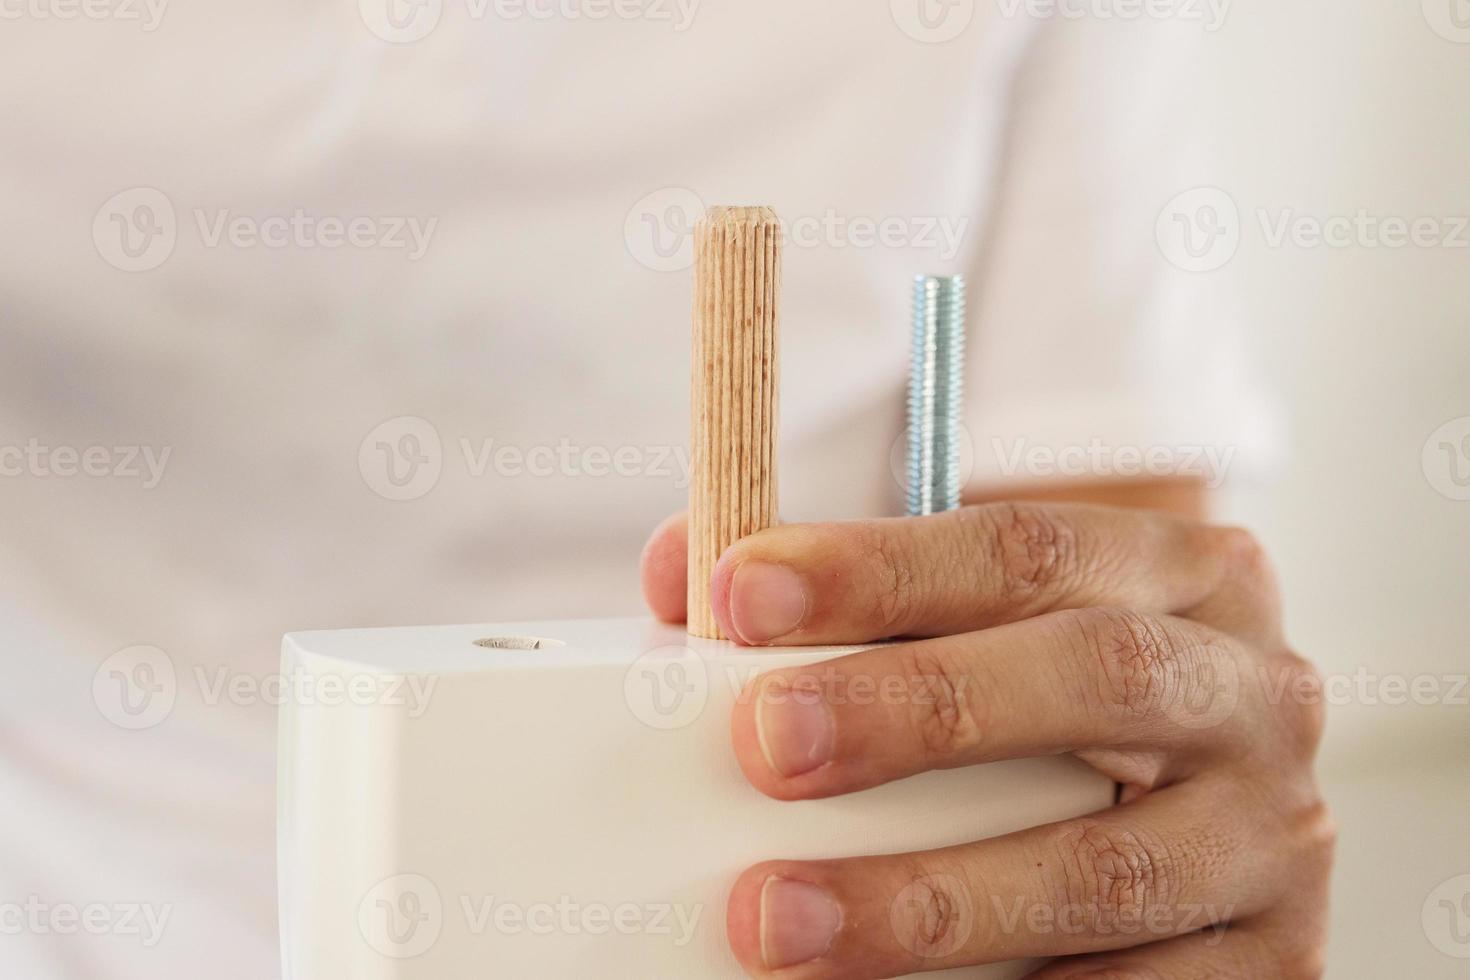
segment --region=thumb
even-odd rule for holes
[[[655,617],[668,623],[684,623],[687,615],[687,516],[681,512],[666,519],[654,530],[644,548],[640,562],[641,583],[646,603]]]

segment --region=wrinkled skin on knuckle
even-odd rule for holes
[[[1181,680],[1175,644],[1163,626],[1155,620],[1128,610],[1099,608],[1078,612],[1071,617],[1073,627],[1093,660],[1100,679],[1099,696],[1105,705],[1131,716],[1145,716],[1156,710],[1178,690]]]
[[[915,556],[899,546],[894,538],[878,526],[864,525],[860,529],[854,543],[859,561],[868,574],[871,592],[873,628],[879,635],[892,636],[905,631],[917,594],[918,570],[915,566]]]
[[[920,745],[935,764],[949,764],[980,744],[984,731],[982,716],[983,699],[976,690],[973,676],[948,653],[934,644],[918,643],[907,648],[902,664],[904,671],[903,681],[911,703],[909,713]]]
[[[1181,726],[1197,731],[1213,730],[1234,745],[1259,717],[1252,685],[1254,676],[1253,652],[1230,637],[1205,625],[1113,608],[1094,608],[1067,614],[1063,622],[1074,648],[1081,654],[1080,669],[1094,674],[1096,708],[1104,715],[1173,728]]]
[[[991,540],[990,558],[997,571],[1001,594],[1014,602],[1022,603],[1050,590],[1062,590],[1076,579],[1080,563],[1078,532],[1067,520],[1060,518],[1055,510],[1041,505],[1014,503],[1000,503],[981,508]]]
[[[1059,862],[1058,880],[1051,887],[1060,907],[1078,912],[1098,933],[1117,929],[1120,923],[1135,924],[1147,921],[1150,910],[1173,903],[1179,870],[1164,843],[1147,834],[1083,819],[1063,831],[1054,842]]]
[[[932,961],[951,954],[970,937],[976,925],[976,909],[975,894],[967,881],[945,869],[915,865],[896,904],[893,927],[900,932],[900,943],[911,957],[916,970],[932,969]]]

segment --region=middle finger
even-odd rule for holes
[[[1001,760],[1079,752],[1096,765],[1101,749],[1110,765],[1098,766],[1118,782],[1155,786],[1196,771],[1206,760],[1236,751],[1253,698],[1243,647],[1209,627],[1174,617],[1153,617],[1109,607],[1059,612],[979,632],[868,650],[816,665],[776,670],[757,677],[738,700],[732,718],[733,743],[743,771],[754,786],[777,799],[807,799],[852,792],[925,771]]]

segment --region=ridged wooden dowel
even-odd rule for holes
[[[724,638],[712,614],[709,597],[710,574],[725,548],[740,538],[777,523],[776,461],[781,232],[775,212],[765,207],[712,207],[697,227],[693,323],[692,388],[692,474],[689,503],[688,631],[696,637]]]

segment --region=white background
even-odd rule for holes
[[[1470,253],[1466,250],[1270,249],[1257,227],[1246,232],[1235,260],[1211,276],[1212,288],[1248,301],[1246,323],[1287,421],[1289,453],[1275,478],[1237,490],[1227,513],[1261,531],[1284,577],[1292,641],[1329,672],[1443,676],[1470,673],[1470,503],[1449,500],[1430,485],[1420,465],[1423,443],[1444,423],[1470,414]],[[1418,4],[1253,3],[1238,6],[1221,38],[1229,44],[1200,71],[1219,72],[1220,117],[1227,120],[1215,183],[1230,190],[1241,209],[1292,207],[1312,214],[1470,215],[1470,129],[1458,93],[1470,92],[1470,44],[1453,44],[1427,29]],[[1436,884],[1470,870],[1470,708],[1351,704],[1333,709],[1321,772],[1341,826],[1330,977],[1463,977],[1468,963],[1444,957],[1425,941],[1420,906]]]

